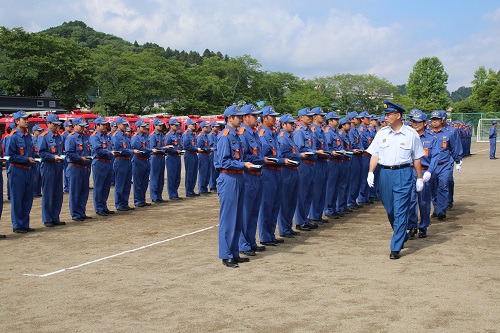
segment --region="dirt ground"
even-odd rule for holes
[[[497,188],[500,181],[500,161],[489,160],[487,143],[472,143],[473,156],[465,158],[462,173],[455,176],[455,205],[444,222],[433,220],[426,239],[417,239],[407,242],[400,260],[389,260],[391,230],[381,203],[369,206],[314,231],[308,232],[259,254],[236,269],[225,268],[217,257],[218,198],[216,194],[142,208],[108,217],[99,217],[94,214],[90,196],[87,212],[95,218],[89,222],[72,222],[69,216],[68,198],[65,194],[62,218],[69,225],[46,229],[41,222],[40,199],[35,199],[31,219],[36,232],[24,235],[12,234],[9,203],[5,202],[0,232],[9,238],[0,241],[0,332],[500,332],[500,263],[498,247],[500,236],[500,207]],[[109,207],[113,208],[111,193]]]

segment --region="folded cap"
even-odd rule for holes
[[[24,118],[26,119],[30,116],[24,112],[26,111],[20,110],[14,114],[13,117],[14,120],[19,120],[17,119]]]
[[[318,106],[319,107],[315,107],[310,111],[315,115],[320,115],[325,116],[326,114],[325,112],[324,114],[322,107]]]
[[[106,124],[108,123],[103,117],[99,116],[98,118],[94,119],[94,124]]]
[[[49,114],[46,119],[47,124],[48,123],[52,123],[57,125],[61,125],[62,123],[57,115],[53,114]]]
[[[405,112],[405,109],[401,106],[388,100],[384,100],[384,113],[390,113],[394,112],[403,113]]]
[[[253,114],[261,114],[262,112],[258,110],[257,109],[253,104],[248,104],[241,107],[241,111],[246,115]]]
[[[241,110],[238,105],[230,105],[224,112],[224,117],[226,118],[230,116],[243,116],[244,114]]]
[[[312,116],[315,114],[311,112],[310,108],[306,107],[307,108],[304,108],[300,110],[299,109],[298,115],[299,117],[304,116]]]
[[[266,106],[261,109],[261,112],[262,110],[261,116],[277,116],[280,114],[275,111],[274,107],[270,106]]]
[[[129,123],[126,118],[122,117],[117,117],[116,122],[115,120],[116,124],[117,125],[121,124],[124,125],[129,125]]]
[[[328,113],[327,114],[325,118],[326,120],[335,119],[340,119],[340,116],[334,111],[332,111]]]
[[[293,123],[297,120],[290,114],[285,114],[279,118],[279,122],[282,123]]]

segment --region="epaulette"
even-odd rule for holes
[[[99,132],[97,131],[94,132],[90,135],[93,136],[97,134]]]
[[[46,131],[42,133],[41,136],[44,136],[48,134],[48,131]]]
[[[70,132],[72,133],[69,133],[67,137],[69,137],[73,135],[74,135],[75,132]]]
[[[345,132],[342,130],[343,129],[339,130],[339,134],[343,134]]]
[[[364,127],[360,127],[359,130],[360,132],[364,131]]]
[[[230,130],[226,128],[223,132],[222,135],[223,136],[227,136],[230,132]]]
[[[118,132],[119,131],[115,131],[113,134],[113,136],[116,136]]]
[[[245,132],[246,128],[243,126],[242,125],[239,129],[238,134],[241,135]]]
[[[259,136],[262,137],[265,133],[265,129],[261,129],[259,133]]]
[[[303,128],[303,126],[302,125],[298,125],[296,128],[296,130],[299,130]]]
[[[327,133],[328,133],[330,129],[330,127],[327,127],[323,130]]]
[[[186,130],[185,129],[184,134],[188,134],[188,131],[190,130]]]
[[[280,132],[280,137],[283,137],[285,133],[286,132]]]
[[[310,127],[312,132],[314,133],[315,132],[315,128],[317,127],[314,126],[312,126]]]
[[[14,135],[16,131],[14,130],[13,130],[7,135],[9,136],[13,136]]]

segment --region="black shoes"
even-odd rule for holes
[[[51,222],[44,222],[44,226],[47,227],[54,227],[55,225]],[[14,232],[16,232],[15,229]],[[19,230],[18,228],[17,230]]]
[[[193,197],[200,196],[200,194],[198,193],[194,193],[192,194],[187,194],[186,197]]]
[[[274,242],[275,243],[277,244],[284,243],[284,240],[282,239],[275,239]]]
[[[130,207],[126,206],[128,207],[121,207],[116,210],[120,211],[128,211],[136,209],[131,207]],[[106,213],[110,214],[107,212],[106,212]],[[143,207],[142,205],[141,207]]]
[[[249,258],[245,258],[237,257],[233,259],[237,262],[235,263],[242,263],[249,262],[250,260]]]
[[[182,200],[182,198],[178,197],[174,197],[170,198],[170,200]]]
[[[84,221],[84,218],[74,218],[73,221],[77,222],[81,222]]]
[[[249,250],[245,251],[240,251],[240,253],[248,256],[255,256],[256,254],[256,252],[252,250]]]
[[[326,217],[332,219],[339,219],[339,215],[336,215],[336,213],[332,214],[325,214]]]
[[[286,234],[284,235],[280,235],[280,237],[289,238],[294,238],[296,237],[291,234]]]
[[[153,203],[157,204],[167,202],[167,200],[159,199],[155,200],[152,200]]]
[[[300,235],[300,232],[296,231],[293,231],[292,229],[291,234],[291,235],[296,236]]]
[[[93,217],[89,216],[83,216],[83,219],[93,219]]]
[[[113,211],[107,210],[102,211],[107,214],[115,214],[115,212]]]
[[[0,235],[0,239],[4,239],[8,237],[5,235]]]
[[[147,206],[143,203],[139,203],[141,204],[137,204],[134,206],[139,207],[143,207]]]
[[[101,212],[96,212],[97,215],[102,216],[108,216],[108,214],[104,211],[99,211]]]
[[[276,243],[274,242],[260,242],[260,244],[268,246],[276,246]]]
[[[310,229],[308,224],[303,224],[301,225],[296,225],[296,229],[298,230],[305,231],[311,231],[311,227]]]
[[[439,213],[437,216],[439,220],[442,220],[446,218],[446,214],[444,213]]]
[[[66,222],[58,221],[53,221],[52,224],[56,226],[66,225]]]
[[[230,268],[238,268],[239,266],[235,259],[231,258],[229,259],[222,259],[222,264]]]
[[[415,228],[413,228],[409,230],[408,235],[409,239],[414,239],[417,233],[417,229]]]
[[[266,250],[266,247],[264,246],[257,246],[256,248],[252,248],[253,251],[258,252],[262,252]]]
[[[35,230],[36,229],[32,228],[29,227],[24,229],[28,232],[34,232]]]
[[[44,226],[47,227],[52,227],[57,226],[66,225],[66,223],[61,221],[54,221],[52,222],[44,222]]]
[[[400,256],[400,252],[398,251],[391,251],[390,255],[390,259],[398,259],[402,256]]]
[[[422,229],[419,229],[418,232],[418,238],[426,238],[427,236],[426,230]]]
[[[25,234],[29,232],[25,229],[13,229],[13,230],[14,233]]]

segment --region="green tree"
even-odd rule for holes
[[[472,95],[472,87],[466,87],[462,86],[455,91],[451,93],[450,97],[453,102],[457,102],[462,101],[466,99],[470,96]]]
[[[406,88],[408,92],[408,96],[415,100],[418,108],[426,112],[438,109],[446,109],[448,105],[446,87],[448,79],[448,74],[445,72],[444,67],[441,62],[437,57],[426,57],[417,61],[410,74]]]

